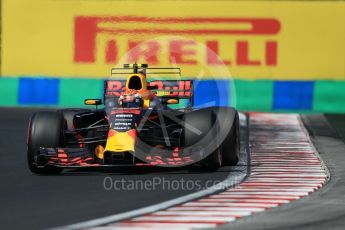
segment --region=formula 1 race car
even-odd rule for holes
[[[42,174],[49,174],[60,173],[65,168],[99,167],[136,166],[142,165],[171,167],[176,166],[185,166],[192,169],[205,170],[216,170],[223,165],[236,165],[239,158],[239,119],[238,112],[232,107],[193,108],[194,93],[192,80],[149,80],[150,76],[160,75],[165,77],[169,74],[180,75],[180,68],[150,68],[145,64],[125,64],[123,68],[112,68],[112,76],[126,77],[126,80],[110,79],[104,81],[104,99],[85,99],[85,104],[97,106],[94,110],[84,108],[37,112],[31,117],[28,128],[27,149],[28,166],[33,173]]]

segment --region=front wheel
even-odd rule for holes
[[[222,165],[222,155],[220,149],[216,149],[215,151],[200,162],[195,166],[194,170],[200,171],[204,171],[208,172],[217,171]]]
[[[212,111],[205,109],[201,109],[185,114],[184,119],[185,125],[183,134],[184,140],[184,147],[190,148],[193,152],[193,148],[200,149],[199,154],[196,149],[196,155],[195,157],[198,162],[191,166],[191,171],[215,171],[219,169],[222,165],[222,153],[220,149],[217,145],[218,141],[217,140],[218,135],[219,125],[216,120],[216,114]]]
[[[208,109],[214,112],[220,125],[219,134],[221,140],[220,149],[222,156],[222,161],[224,166],[233,166],[237,164],[239,160],[240,152],[240,130],[239,115],[235,108],[227,107],[210,107]]]
[[[65,125],[64,123],[64,119],[61,113],[57,112],[38,112],[31,117],[28,129],[27,148],[27,154],[28,166],[31,172],[38,174],[58,174],[62,172],[62,168],[52,166],[48,165],[40,167],[37,164],[36,158],[40,147],[61,147],[64,145],[64,141],[63,130]]]

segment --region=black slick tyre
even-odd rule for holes
[[[222,163],[222,157],[219,148],[215,145],[217,141],[217,135],[218,125],[216,121],[215,113],[212,111],[204,109],[193,111],[185,114],[184,119],[185,126],[183,131],[184,145],[185,147],[193,149],[193,147],[200,150],[201,154],[201,159],[189,168],[192,171],[215,171],[221,167]]]
[[[38,174],[58,174],[62,172],[62,168],[47,165],[43,167],[37,167],[35,158],[37,155],[40,147],[63,147],[64,143],[63,129],[65,125],[64,123],[64,119],[61,113],[57,112],[48,112],[40,112],[36,113],[31,117],[28,129],[27,146],[27,158],[28,166],[31,172]]]

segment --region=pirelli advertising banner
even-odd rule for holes
[[[147,63],[151,66],[178,66],[182,68],[182,74],[187,77],[196,76],[205,65],[207,70],[202,77],[207,78],[213,70],[225,65],[232,77],[239,79],[256,80],[264,79],[285,80],[345,80],[345,3],[337,1],[291,1],[148,1],[44,0],[2,0],[2,75],[7,77],[26,76],[77,77],[104,78],[109,76],[110,68],[126,62]],[[228,76],[215,76],[219,78]]]

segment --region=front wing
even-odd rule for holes
[[[94,168],[127,166],[165,166],[169,167],[176,166],[181,166],[194,163],[194,161],[191,156],[181,156],[179,148],[172,150],[170,156],[165,156],[151,153],[146,156],[144,161],[139,161],[132,164],[106,164],[100,163],[96,160],[94,155],[89,149],[85,148],[40,148],[39,153],[35,160],[38,167],[44,167],[48,165],[65,168],[79,168],[90,167]]]

